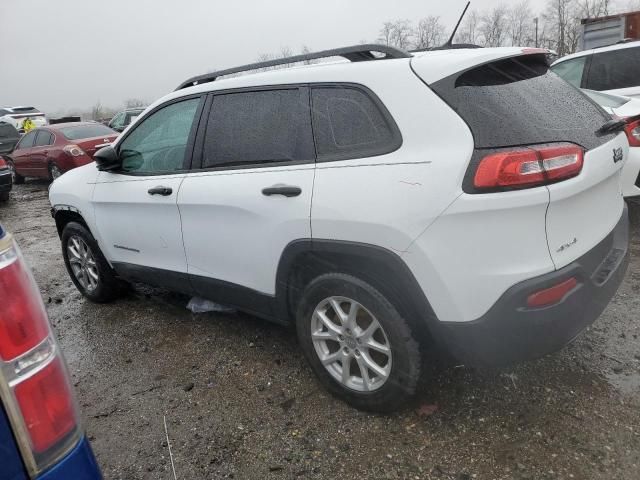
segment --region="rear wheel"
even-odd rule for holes
[[[62,175],[62,172],[58,166],[54,163],[50,163],[49,166],[49,180],[52,181],[56,180],[58,178]]]
[[[18,174],[16,170],[15,165],[10,159],[7,163],[7,164],[11,172],[13,185],[14,184],[18,185],[24,183],[25,179],[24,177]]]
[[[0,193],[0,202],[5,202],[9,200],[9,196],[10,196],[9,192],[4,192]]]
[[[297,312],[297,332],[304,354],[321,382],[329,391],[358,409],[379,412],[388,412],[397,409],[414,393],[420,373],[421,361],[418,345],[407,323],[389,301],[373,287],[360,279],[345,274],[327,274],[314,279],[305,290]]]
[[[97,243],[89,231],[82,224],[75,222],[70,222],[64,227],[61,240],[63,255],[66,268],[76,288],[86,297],[93,302],[102,303],[111,301],[118,297],[122,290],[123,283],[119,280],[101,252]]]

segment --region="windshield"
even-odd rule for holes
[[[94,125],[83,125],[70,127],[66,127],[59,129],[67,140],[75,140],[94,137],[115,135],[116,133],[112,129],[100,124],[96,124]]]

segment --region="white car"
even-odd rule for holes
[[[20,132],[24,132],[23,123],[28,117],[33,123],[35,128],[47,125],[46,115],[33,107],[18,106],[16,107],[0,107],[0,122],[5,122],[10,124]]]
[[[546,51],[515,48],[442,50],[413,54],[385,46],[362,45],[226,70],[193,78],[150,106],[112,145],[97,152],[94,163],[72,170],[52,183],[50,201],[60,236],[65,264],[76,287],[91,301],[104,302],[117,298],[124,280],[141,281],[209,299],[297,328],[301,348],[324,387],[360,409],[393,411],[414,392],[420,373],[422,355],[437,341],[469,365],[501,365],[541,356],[562,348],[598,317],[617,290],[628,264],[628,215],[620,190],[620,171],[629,150],[626,134],[616,131],[595,132],[612,120],[599,107],[548,70]],[[219,77],[281,64],[337,56],[350,60],[229,77]]]
[[[563,57],[554,62],[551,69],[567,81],[577,87],[631,97],[640,96],[640,41],[635,41],[608,46],[583,51]]]
[[[629,156],[623,167],[621,181],[623,197],[631,197],[640,196],[640,99],[637,99],[616,95],[584,89],[583,91],[606,111],[616,118],[625,119],[631,119],[625,130],[630,144]],[[632,117],[639,117],[638,119]]]

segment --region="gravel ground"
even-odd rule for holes
[[[31,182],[15,187],[9,202],[0,206],[0,220],[14,234],[34,272],[71,371],[86,429],[106,479],[173,479],[165,428],[166,424],[178,479],[388,478],[393,479],[640,479],[640,296],[640,205],[630,205],[633,225],[632,262],[622,288],[600,319],[571,346],[542,360],[503,370],[472,370],[459,366],[434,365],[414,404],[392,416],[376,416],[355,411],[322,391],[297,348],[294,332],[245,315],[191,314],[185,307],[187,298],[140,285],[126,298],[107,306],[88,303],[74,288],[65,271],[54,223],[50,216],[46,183]]]

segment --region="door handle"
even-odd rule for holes
[[[172,188],[163,186],[158,186],[152,188],[148,190],[148,194],[153,195],[155,195],[168,196],[172,194]]]
[[[287,197],[294,197],[299,196],[302,192],[301,188],[294,186],[290,186],[278,184],[271,187],[264,188],[261,193],[266,196],[281,195]]]

